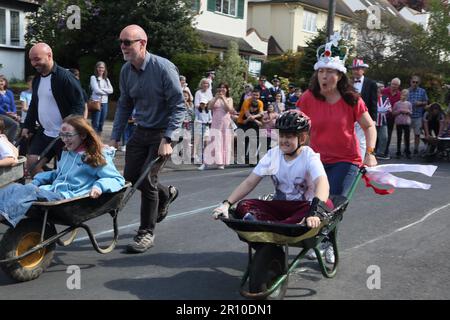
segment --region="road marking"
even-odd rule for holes
[[[415,225],[423,222],[436,213],[448,207],[450,207],[450,203],[447,204],[442,206],[438,208],[435,208],[430,211],[422,218],[412,223],[397,229],[388,234],[383,235],[378,237],[351,248],[343,250],[343,252],[352,250],[360,248],[364,246],[386,238],[391,236],[392,235],[405,230]]]
[[[166,217],[166,220],[173,219],[186,216],[191,215],[212,209],[218,206],[217,204],[214,205],[205,207],[189,211],[171,215]],[[118,230],[122,230],[130,228],[139,226],[141,222],[138,222],[127,225],[118,228]],[[110,230],[103,231],[96,234],[95,233],[95,237],[101,236],[106,234],[113,233],[114,229],[110,229]],[[73,241],[73,243],[86,240],[90,238],[87,235],[86,237],[78,238]]]
[[[232,172],[217,174],[208,175],[194,176],[184,178],[168,179],[163,179],[164,176],[161,176],[161,181],[166,183],[169,182],[189,181],[191,181],[197,179],[202,179],[206,178],[222,176],[231,175],[239,173],[248,172],[248,168],[247,170],[234,171]]]

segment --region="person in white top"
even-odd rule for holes
[[[93,111],[91,116],[92,122],[92,126],[97,133],[101,136],[105,119],[106,119],[108,112],[108,95],[113,94],[113,88],[107,76],[108,73],[105,62],[100,61],[96,63],[94,74],[90,79],[90,87],[92,92],[91,99],[97,101],[101,101],[101,107],[100,111]]]
[[[11,166],[17,163],[18,155],[18,151],[16,147],[11,143],[10,143],[8,139],[4,134],[5,126],[4,122],[1,118],[0,121],[0,167],[4,167]]]
[[[210,83],[208,79],[207,78],[203,78],[202,80],[201,78],[199,85],[199,89],[196,91],[194,101],[194,107],[199,109],[200,103],[203,100],[209,101],[208,102],[213,99],[213,96],[210,89]]]
[[[317,228],[320,224],[320,218],[314,215],[320,202],[329,202],[325,204],[332,209],[332,205],[328,199],[329,195],[329,183],[319,155],[308,146],[310,122],[309,118],[298,110],[290,110],[283,113],[276,121],[276,127],[279,131],[279,146],[272,149],[263,157],[253,171],[213,213],[215,220],[222,216],[228,218],[229,207],[240,200],[235,212],[235,217],[247,220],[260,220],[294,224],[306,222],[307,226],[311,228]],[[253,199],[240,201],[255,188],[264,176],[269,176],[274,184],[275,190],[274,199],[270,201]]]

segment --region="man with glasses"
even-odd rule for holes
[[[178,195],[177,189],[172,186],[166,187],[158,183],[158,175],[164,164],[172,153],[171,138],[174,131],[181,127],[186,112],[183,93],[180,85],[178,71],[175,65],[168,60],[150,53],[146,50],[147,44],[147,36],[144,30],[138,25],[130,25],[121,30],[119,42],[125,63],[121,70],[120,77],[120,96],[117,106],[111,137],[113,146],[117,147],[128,120],[134,109],[136,127],[133,134],[127,143],[125,161],[124,176],[127,181],[136,182],[147,164],[160,155],[161,159],[138,188],[141,192],[140,227],[131,244],[127,245],[127,251],[131,253],[140,253],[144,252],[153,246],[155,225],[166,217],[169,205]]]
[[[425,107],[428,103],[428,97],[426,92],[424,88],[419,87],[420,81],[420,77],[416,75],[411,77],[409,92],[408,101],[412,104],[413,110],[411,117],[411,127],[414,132],[415,139],[414,140],[414,149],[413,154],[417,155],[419,147],[420,139],[420,135],[422,127],[422,121]]]
[[[84,111],[84,100],[81,86],[78,80],[66,69],[61,67],[54,62],[52,50],[46,43],[39,43],[30,48],[29,57],[31,64],[39,74],[33,79],[32,86],[32,97],[22,133],[22,137],[30,138],[32,133],[35,133],[31,141],[27,158],[27,168],[30,168],[38,162],[39,156],[53,140],[57,137],[64,118],[70,115],[83,115]],[[44,157],[50,159],[56,155],[59,159],[61,154],[63,143],[58,140]],[[30,174],[34,174],[42,170],[43,163],[39,163]],[[35,132],[36,122],[40,125],[39,131]]]

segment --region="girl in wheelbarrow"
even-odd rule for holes
[[[65,144],[64,150],[56,170],[40,173],[35,176],[31,183],[24,185],[14,183],[0,190],[0,222],[3,218],[14,227],[23,218],[34,201],[54,201],[71,198],[87,194],[96,199],[104,192],[118,192],[125,184],[124,179],[117,170],[112,161],[114,150],[103,148],[101,141],[87,121],[81,116],[69,116],[63,120],[59,136]]]
[[[279,131],[279,145],[269,151],[259,162],[252,172],[213,213],[215,220],[222,216],[228,219],[228,211],[231,205],[240,201],[236,209],[236,218],[294,224],[306,222],[308,227],[315,228],[320,225],[320,218],[314,215],[319,204],[325,206],[324,201],[331,210],[333,206],[329,200],[329,185],[326,174],[319,155],[312,150],[307,144],[309,139],[310,119],[299,110],[290,110],[283,113],[276,121],[276,127]],[[250,193],[265,176],[270,176],[275,187],[275,195],[272,201],[252,199],[239,201]]]

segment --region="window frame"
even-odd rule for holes
[[[304,32],[317,33],[317,23],[318,13],[313,11],[307,10],[303,10],[303,20],[302,29]],[[314,30],[308,29],[312,26],[312,22],[314,22]]]
[[[236,18],[238,17],[238,2],[239,0],[216,0],[215,3],[215,10],[213,10],[217,13]],[[228,1],[228,5],[227,12],[224,12],[224,2],[227,1]],[[234,14],[232,14],[230,13],[232,6],[232,1],[234,4]],[[218,2],[220,1],[220,10],[217,10],[217,2]]]

